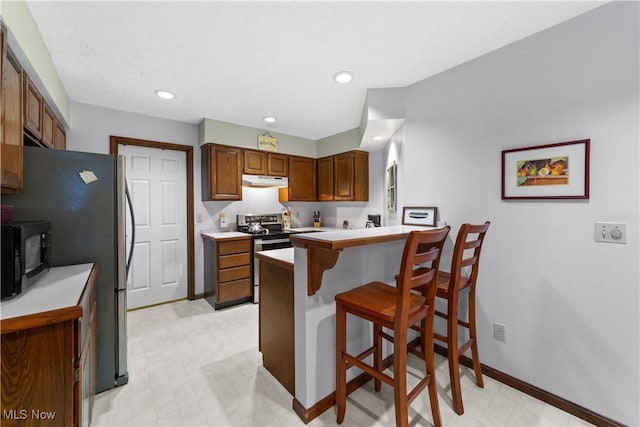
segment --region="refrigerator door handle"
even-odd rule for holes
[[[128,186],[125,179],[125,190],[126,200],[128,205],[131,221],[131,236],[130,243],[129,252],[126,264],[125,273],[125,284],[128,277],[131,266],[135,242],[135,222],[134,211],[132,202]]]

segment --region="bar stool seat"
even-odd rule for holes
[[[396,287],[375,281],[336,295],[336,388],[337,422],[342,424],[346,410],[346,371],[351,367],[356,366],[374,377],[376,391],[381,390],[381,381],[394,387],[396,426],[408,426],[408,406],[428,386],[433,420],[435,426],[441,426],[441,421],[435,379],[433,344],[434,301],[435,297],[439,263],[444,242],[449,231],[449,226],[442,230],[412,231],[406,241]],[[416,386],[407,394],[407,332],[411,325],[420,321],[428,333],[422,334],[423,348],[432,349],[424,353],[426,372]],[[369,321],[373,323],[373,345],[356,356],[347,353],[346,322],[347,313]],[[393,342],[393,378],[383,372],[382,357],[382,338]],[[373,364],[368,364],[364,360],[373,355]],[[386,328],[393,331],[392,336],[381,328]],[[420,293],[412,292],[412,290],[420,287]]]

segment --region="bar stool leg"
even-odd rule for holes
[[[393,331],[396,335],[394,338],[394,353],[393,357],[394,371],[394,391],[395,405],[396,427],[406,427],[408,424],[408,404],[406,375],[407,369],[407,349],[406,327],[404,333],[397,331]]]
[[[424,351],[425,357],[425,364],[426,372],[430,374],[431,376],[428,386],[428,388],[430,403],[434,425],[434,427],[441,427],[442,425],[440,415],[435,374],[435,362],[434,351]],[[422,339],[423,349],[429,349],[433,350],[434,346],[433,335],[433,316],[430,323],[423,321],[423,330],[431,332],[422,334]]]
[[[449,298],[448,303],[447,337],[448,355],[450,381],[454,412],[461,416],[464,412],[460,383],[459,360],[458,335],[458,303],[457,298]]]
[[[476,383],[480,388],[484,388],[483,378],[480,364],[476,336],[475,313],[475,287],[471,287],[473,288],[469,294],[469,300],[468,304],[469,310],[469,330],[470,338],[472,342],[471,348],[473,365],[476,378]]]
[[[346,362],[343,357],[343,355],[346,350],[346,313],[341,304],[336,303],[336,389],[337,423],[341,424],[344,420],[346,408]]]
[[[374,355],[374,361],[373,365],[376,371],[381,372],[382,360],[382,339],[381,332],[382,328],[380,325],[373,323],[373,336],[374,344],[376,349]],[[381,381],[377,376],[374,380],[375,387],[375,391],[378,392],[381,390]]]

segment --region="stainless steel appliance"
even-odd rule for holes
[[[21,221],[8,224],[2,224],[1,263],[1,299],[19,294],[49,271],[51,264],[51,223],[47,221]]]
[[[237,215],[237,231],[251,234],[253,238],[252,262],[253,266],[254,303],[259,303],[259,268],[260,262],[254,256],[254,252],[292,247],[288,236],[297,232],[284,228],[284,220],[282,212],[274,214],[241,214]]]
[[[24,188],[17,195],[3,195],[3,203],[13,205],[13,216],[15,220],[37,220],[45,218],[51,222],[52,238],[51,267],[92,262],[97,264],[96,288],[97,292],[97,368],[96,391],[100,392],[128,382],[126,338],[126,300],[127,250],[125,244],[126,187],[124,158],[108,155],[48,149],[24,146]],[[91,171],[97,180],[87,183],[79,176],[82,171]]]

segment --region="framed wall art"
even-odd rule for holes
[[[397,165],[395,161],[387,168],[386,179],[387,205],[387,211],[391,211],[395,212],[397,209]]]
[[[589,167],[590,139],[581,140],[512,149],[502,151],[502,188],[501,195],[503,200],[534,199],[589,199]]]
[[[404,207],[403,210],[402,225],[436,226],[437,208],[435,207]]]

